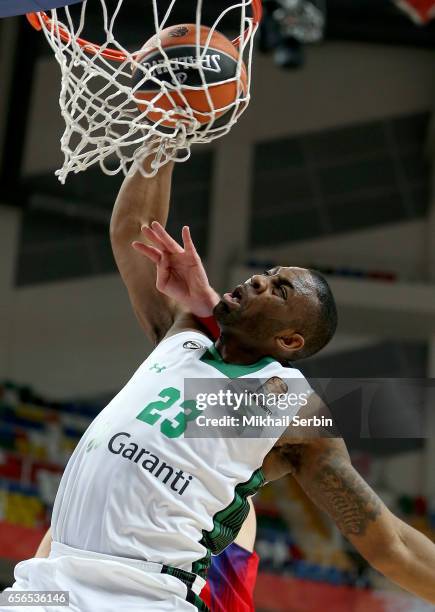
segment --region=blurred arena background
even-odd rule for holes
[[[265,2],[266,16],[254,62],[253,99],[249,110],[229,136],[210,146],[195,149],[191,161],[177,166],[169,229],[177,236],[183,224],[189,223],[215,286],[220,290],[275,262],[314,267],[326,272],[338,301],[340,324],[336,340],[319,356],[302,364],[301,370],[309,377],[435,378],[435,193],[433,189],[433,109],[435,101],[435,24],[418,25],[389,0],[329,0],[315,4],[327,21],[316,23],[315,44],[296,36],[284,24],[290,2]],[[63,466],[89,421],[125,382],[151,349],[135,321],[112,257],[108,233],[109,217],[122,177],[107,177],[97,168],[69,178],[61,187],[53,173],[61,164],[59,141],[63,127],[58,105],[59,69],[44,39],[21,17],[0,20],[0,403],[0,587],[10,585],[15,561],[32,556],[45,530]],[[401,594],[367,566],[290,480],[266,487],[256,501],[259,525],[257,547],[263,561],[257,591],[257,610],[311,612],[327,607],[335,612],[434,609]],[[396,513],[435,539],[435,406],[425,406],[424,437],[413,437],[412,418],[408,436],[378,440],[348,439],[355,465]],[[129,0],[129,12],[120,22],[119,38],[135,49],[153,33],[151,20],[141,19],[146,1]],[[193,2],[185,2],[177,15],[179,22],[191,20]],[[88,27],[98,40],[98,19]]]

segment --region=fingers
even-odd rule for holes
[[[153,243],[158,246],[161,250],[166,249],[165,245],[156,233],[152,228],[146,225],[141,226],[141,231],[147,240]]]
[[[136,241],[131,244],[135,250],[145,256],[149,259],[156,264],[159,264],[162,258],[162,252],[156,248],[152,246],[146,245],[138,241]]]
[[[132,243],[133,248],[156,264],[157,270],[156,286],[158,290],[164,292],[167,283],[170,277],[169,259],[167,253],[163,252],[152,246],[146,245],[138,241]]]
[[[170,277],[170,269],[169,264],[168,257],[166,253],[162,253],[161,261],[161,265],[157,269],[157,273],[156,286],[159,291],[164,292],[165,289]]]
[[[174,240],[159,222],[153,220],[151,227],[146,225],[142,226],[141,230],[145,237],[151,242],[160,247],[160,253],[166,251],[171,254],[182,254],[185,252],[192,256],[199,258],[196,248],[191,237],[189,226],[184,226],[182,230],[183,248]]]
[[[183,253],[183,249],[168,233],[161,224],[156,221],[151,223],[151,230],[157,238],[160,243],[164,245],[167,250],[171,253]]]
[[[184,248],[186,252],[192,255],[199,257],[198,252],[197,254],[196,248],[191,237],[190,230],[189,226],[184,226],[182,229],[182,236]]]

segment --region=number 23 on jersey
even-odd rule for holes
[[[197,408],[195,400],[186,400],[179,402],[181,395],[180,390],[174,387],[166,387],[158,394],[161,399],[150,403],[138,414],[136,418],[152,426],[160,424],[160,430],[162,434],[169,438],[175,438],[179,437],[185,432],[188,422],[193,420],[203,412]],[[181,409],[175,416],[165,418],[165,412],[178,403]]]

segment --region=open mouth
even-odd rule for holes
[[[242,300],[243,294],[243,290],[241,285],[240,285],[231,293],[225,293],[223,297],[224,301],[231,306],[235,307],[239,307]]]

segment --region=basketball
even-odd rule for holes
[[[171,113],[171,117],[164,117],[164,112],[180,109],[186,111],[204,126],[227,113],[229,121],[233,117],[234,104],[248,93],[248,79],[246,65],[241,61],[240,77],[237,78],[240,52],[226,36],[205,26],[201,26],[199,38],[199,54],[197,46],[197,27],[193,24],[182,24],[161,30],[160,39],[165,55],[159,50],[157,35],[147,41],[136,59],[144,69],[151,72],[153,77],[143,81],[144,73],[136,68],[133,73],[133,85],[134,97],[140,111],[147,112],[146,118],[153,123],[158,123],[168,128],[173,128],[180,121],[186,120],[186,113]],[[141,100],[152,101],[153,110],[148,110],[149,106],[140,102]],[[162,89],[162,82],[167,85]],[[162,109],[162,113],[154,109]],[[218,123],[221,125],[224,118]]]

